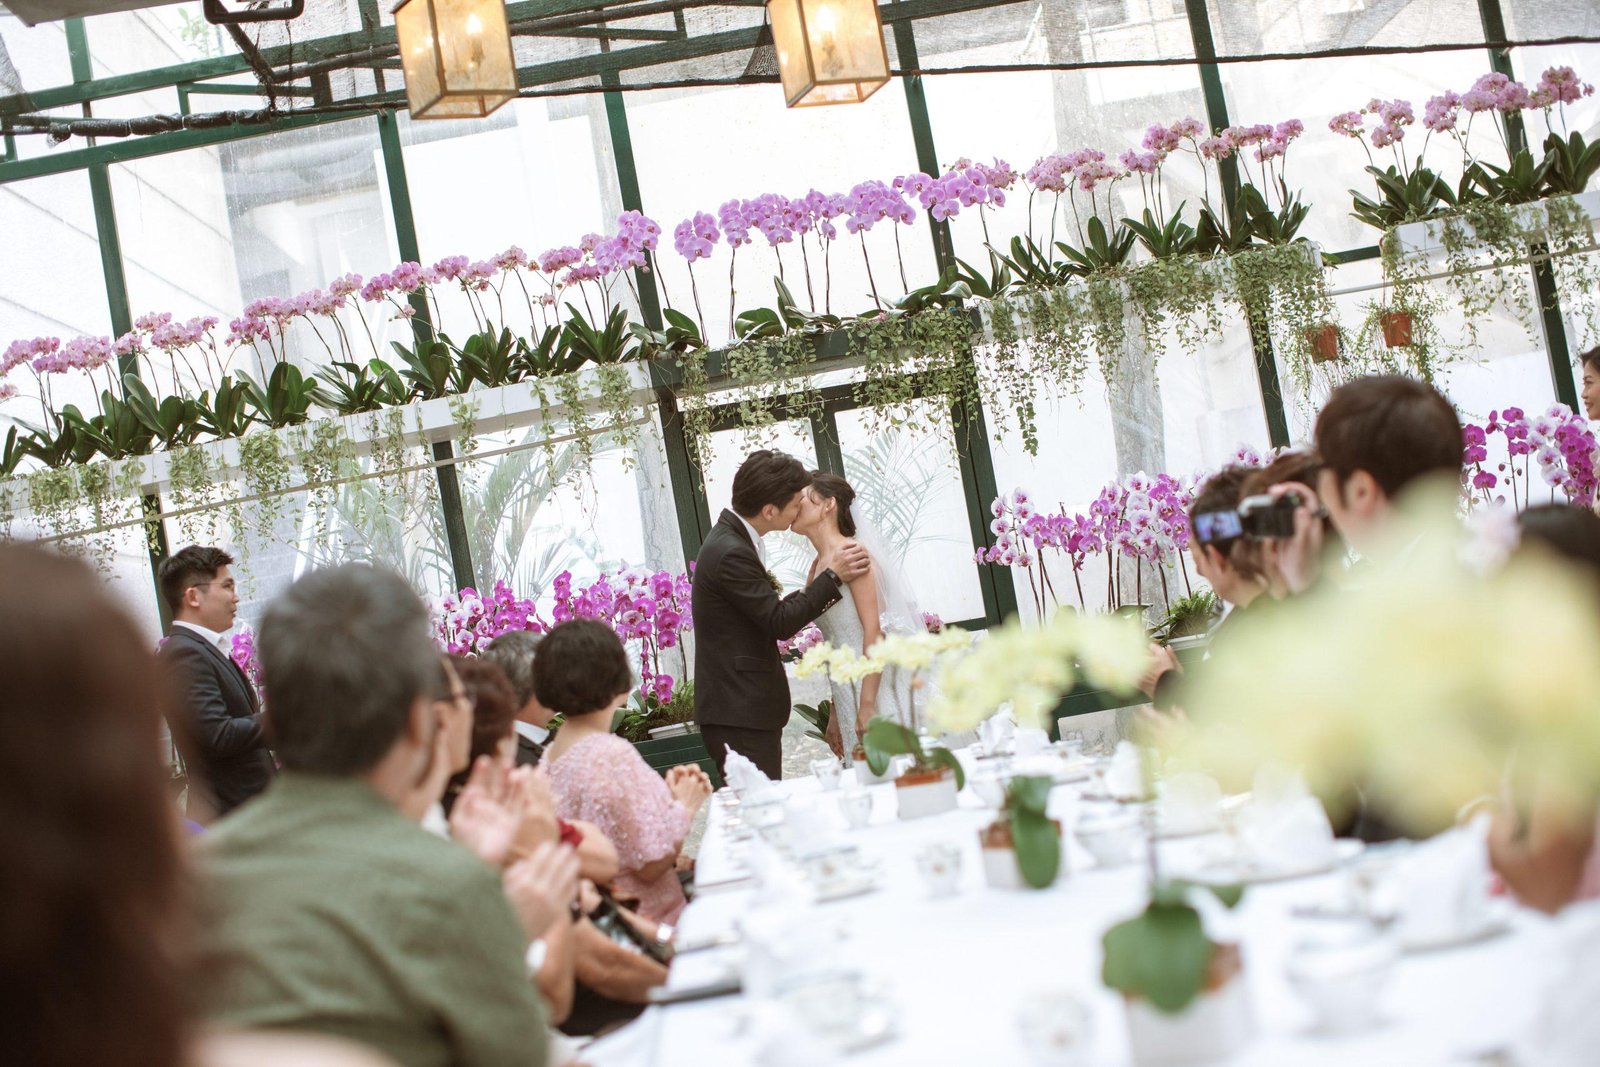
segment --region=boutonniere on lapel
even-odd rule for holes
[[[776,576],[769,570],[765,572],[768,580],[774,591],[781,594],[783,590],[782,584]]]

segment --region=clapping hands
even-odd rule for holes
[[[697,766],[689,764],[672,767],[666,775],[666,783],[674,798],[692,814],[696,812],[713,791],[709,776]]]
[[[450,815],[451,836],[492,866],[501,867],[532,854],[538,845],[559,840],[559,829],[547,776],[541,771],[524,766],[508,772],[488,755],[479,758]]]

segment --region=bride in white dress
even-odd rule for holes
[[[827,558],[839,543],[853,539],[869,552],[872,566],[868,573],[849,584],[849,594],[831,607],[815,621],[828,643],[862,652],[876,644],[885,633],[924,633],[925,621],[911,598],[896,560],[889,556],[871,524],[851,510],[856,493],[843,476],[820,471],[814,472],[811,486],[802,493],[801,511],[791,530],[806,537],[817,550],[819,559]],[[859,682],[859,704],[851,685],[829,680],[833,710],[828,729],[828,744],[849,763],[858,739],[872,718],[881,717],[911,726],[911,680],[895,667]],[[814,576],[817,560],[813,560],[808,581]]]

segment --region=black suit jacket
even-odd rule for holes
[[[841,599],[839,583],[823,574],[804,590],[780,599],[741,520],[730,511],[724,511],[701,548],[692,581],[692,610],[695,634],[695,706],[697,723],[778,731],[787,723],[791,711],[788,681],[779,657],[777,641],[786,640]]]
[[[222,815],[264,790],[276,772],[265,740],[256,692],[240,668],[215,645],[190,629],[175,626],[158,655],[174,680],[177,705],[171,725],[174,741],[187,767],[190,789],[209,802],[216,817]]]
[[[515,757],[515,766],[536,766],[541,762],[544,750],[544,746],[537,742],[533,741],[518,731],[516,737],[517,747]]]

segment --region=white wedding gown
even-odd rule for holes
[[[831,646],[849,648],[859,653],[864,649],[865,631],[853,597],[847,587],[842,597],[815,621],[826,640]],[[904,725],[911,725],[910,680],[900,668],[891,667],[885,669],[880,678],[875,705],[877,717],[887,718]],[[858,740],[856,729],[857,704],[855,694],[861,683],[855,686],[830,679],[829,683],[833,714],[839,724],[846,766],[851,763],[851,755]]]

